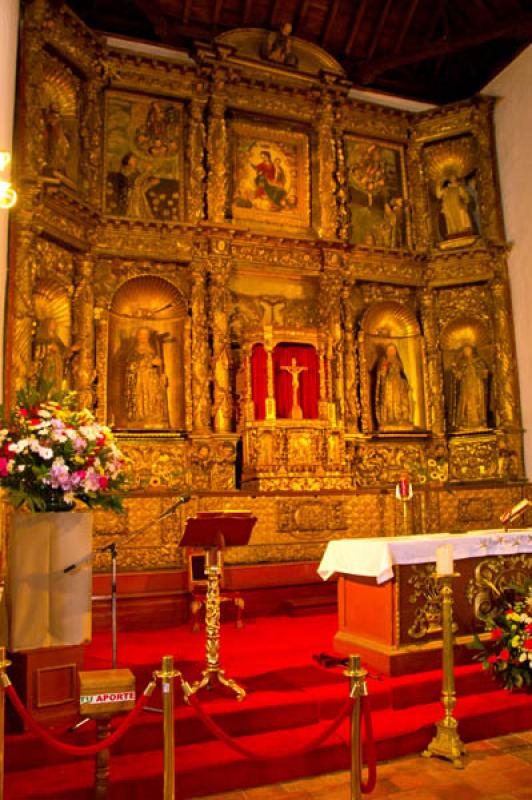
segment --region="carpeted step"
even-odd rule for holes
[[[238,741],[262,755],[268,755],[268,762],[247,759],[224,744],[212,739],[176,747],[177,796],[183,798],[271,783],[348,768],[349,762],[349,723],[347,719],[332,737],[311,753],[295,754],[295,749],[312,740],[329,723],[325,720],[314,724],[238,737]],[[510,694],[502,690],[459,698],[456,710],[460,735],[466,741],[513,731],[526,730],[532,726],[532,697],[525,694]],[[14,771],[6,775],[6,800],[89,800],[93,776],[93,764],[88,760],[60,765]],[[442,705],[438,702],[417,706],[414,715],[410,709],[376,711],[372,716],[379,761],[423,750],[433,737],[436,721],[443,716]],[[161,795],[162,751],[150,740],[144,752],[122,754],[112,753],[112,800],[143,800]]]

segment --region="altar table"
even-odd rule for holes
[[[485,629],[480,617],[493,607],[495,600],[492,587],[501,588],[532,573],[532,528],[508,532],[499,530],[470,532],[462,534],[441,533],[406,537],[381,537],[332,541],[328,545],[317,572],[325,580],[338,573],[338,630],[334,639],[334,648],[343,654],[359,653],[367,664],[386,675],[397,675],[439,667],[441,663],[441,624],[438,588],[433,576],[435,570],[436,548],[443,544],[452,544],[456,571],[459,575],[454,582],[454,616],[456,639],[456,663],[468,663],[474,654],[464,646],[471,640],[473,632]]]

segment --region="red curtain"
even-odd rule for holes
[[[252,348],[251,361],[252,387],[252,396],[254,403],[255,419],[262,420],[265,418],[265,402],[267,395],[267,356],[263,344],[257,344]]]
[[[299,374],[298,401],[303,413],[303,418],[315,420],[318,416],[319,380],[318,357],[314,348],[310,345],[300,345],[278,344],[273,351],[273,360],[276,412],[278,418],[289,418],[292,407],[292,377],[290,373],[280,368],[284,366],[291,366],[293,357],[296,361],[296,366],[305,368]]]

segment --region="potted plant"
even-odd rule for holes
[[[121,491],[125,482],[123,457],[115,443],[110,429],[96,422],[91,411],[75,409],[76,395],[70,391],[51,396],[43,383],[37,387],[18,392],[15,408],[3,420],[0,436],[0,485],[5,491],[6,498],[15,508],[9,528],[7,591],[9,630],[9,649],[13,651],[53,646],[80,644],[91,639],[91,566],[88,562],[71,574],[63,572],[65,568],[90,554],[92,547],[92,508],[98,506],[116,511],[122,511]]]

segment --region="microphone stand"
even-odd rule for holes
[[[115,669],[117,665],[117,566],[118,544],[117,540],[113,540],[105,545],[97,548],[91,553],[83,557],[76,562],[64,568],[63,572],[66,574],[72,572],[85,564],[92,564],[97,554],[109,552],[111,556],[111,613],[112,619],[111,623],[112,633],[112,668]],[[127,545],[137,537],[151,527],[174,513],[179,506],[187,502],[191,499],[189,495],[183,495],[176,502],[160,515],[139,528],[131,532],[121,543],[122,547]]]

